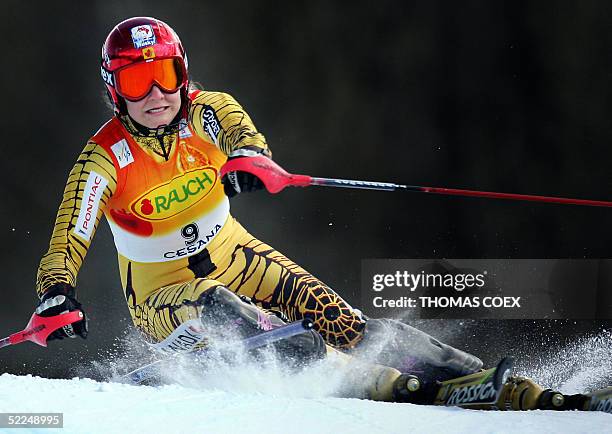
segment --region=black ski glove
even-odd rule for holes
[[[224,185],[225,194],[230,198],[242,192],[251,192],[263,189],[264,185],[260,179],[251,173],[239,171],[233,171],[227,173],[221,180]],[[228,161],[238,158],[248,158],[261,155],[266,155],[262,152],[243,148],[230,153],[228,157]]]
[[[46,341],[68,338],[75,338],[77,334],[83,338],[87,338],[88,330],[87,317],[83,311],[80,303],[75,299],[74,289],[67,285],[57,285],[49,290],[43,295],[39,304],[35,312],[39,315],[45,317],[55,316],[64,313],[76,310],[80,310],[83,314],[83,319],[72,324],[67,325],[51,333]]]

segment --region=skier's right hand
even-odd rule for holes
[[[74,323],[65,326],[56,330],[48,336],[47,341],[68,338],[73,338],[78,335],[86,339],[88,332],[87,317],[83,311],[80,303],[76,299],[74,293],[74,289],[62,285],[61,287],[52,288],[43,295],[35,312],[39,315],[45,317],[49,317],[76,310],[80,310],[83,314],[83,319]]]

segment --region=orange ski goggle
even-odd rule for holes
[[[137,101],[145,97],[150,91],[153,85],[157,85],[164,93],[174,93],[183,86],[186,79],[185,72],[179,60],[175,58],[165,58],[147,62],[143,62],[130,65],[115,71],[115,83],[117,93],[126,99],[132,101]]]

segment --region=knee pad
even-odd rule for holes
[[[248,297],[240,297],[223,286],[215,286],[205,291],[197,301],[201,309],[201,318],[203,327],[230,333],[246,338],[286,324],[283,320],[275,314],[264,311],[253,304]],[[272,343],[281,359],[286,362],[297,365],[325,357],[326,352],[325,343],[320,335],[314,330],[309,330],[301,334]],[[252,354],[259,353],[255,349]]]

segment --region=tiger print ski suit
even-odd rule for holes
[[[265,139],[239,104],[227,93],[199,91],[190,94],[189,121],[176,133],[163,136],[142,136],[128,118],[113,117],[89,140],[69,175],[48,250],[41,260],[37,277],[37,290],[39,297],[57,285],[75,287],[78,273],[103,213],[111,228],[117,250],[122,286],[134,325],[155,340],[163,340],[181,323],[200,314],[196,301],[209,288],[222,285],[239,295],[248,296],[259,307],[281,311],[289,320],[296,320],[308,315],[314,320],[316,329],[328,344],[339,347],[351,347],[361,339],[364,323],[360,315],[330,288],[274,249],[251,235],[232,217],[228,199],[219,178],[219,170],[231,152],[241,148],[256,150],[271,155]]]

